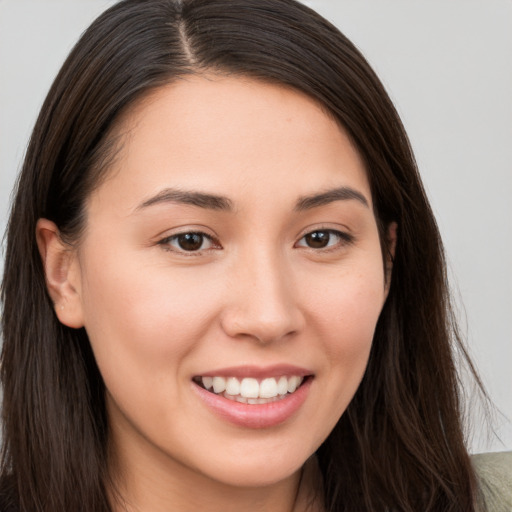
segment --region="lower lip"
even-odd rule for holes
[[[227,399],[206,390],[193,382],[193,387],[208,408],[223,419],[238,426],[255,429],[261,429],[273,427],[283,423],[297,412],[306,399],[313,379],[309,376],[295,392],[287,395],[283,398],[277,401],[264,404],[246,404]]]

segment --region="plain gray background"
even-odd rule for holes
[[[474,436],[470,448],[475,451],[512,449],[512,211],[512,0],[304,0],[333,22],[362,50],[385,84],[401,115],[412,142],[421,172],[445,241],[453,289],[458,302],[459,316],[473,357],[494,402],[503,415],[496,415],[494,425],[503,442],[488,438],[478,407],[471,402]],[[0,0],[0,229],[3,233],[7,218],[9,198],[35,118],[53,78],[75,41],[96,15],[113,2],[106,0]]]

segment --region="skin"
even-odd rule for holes
[[[107,404],[112,433],[112,471],[124,501],[116,510],[143,511],[245,510],[290,511],[294,504],[302,466],[329,434],[351,400],[365,372],[375,327],[388,292],[384,273],[390,262],[383,262],[368,180],[361,159],[341,127],[311,98],[287,88],[241,78],[197,76],[161,88],[132,107],[117,127],[124,144],[106,180],[93,192],[87,203],[87,228],[78,246],[72,251],[61,243],[56,225],[41,218],[36,232],[47,275],[48,287],[61,322],[72,327],[85,326],[107,389]],[[254,429],[231,424],[208,409],[193,390],[193,377],[215,369],[250,364],[265,367],[279,362],[307,368],[314,376],[305,402],[289,419],[272,428]],[[233,209],[226,211],[166,200],[140,206],[169,187],[226,197]],[[299,199],[348,186],[365,199],[334,199],[318,206],[297,210]],[[171,236],[190,231],[208,234],[199,251],[184,251]],[[306,233],[322,231],[330,241],[326,248],[310,247]],[[300,494],[294,510],[304,510],[307,493]],[[391,252],[394,246],[395,226],[388,231]],[[306,476],[301,487],[311,487],[311,480]],[[349,235],[349,241],[335,234],[335,230]]]

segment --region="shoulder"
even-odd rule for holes
[[[512,451],[508,452],[492,453],[479,454],[472,456],[472,460],[478,479],[479,484],[488,512],[510,512],[512,509]]]

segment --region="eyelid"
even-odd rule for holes
[[[324,252],[333,251],[345,246],[350,245],[354,243],[355,239],[354,235],[346,231],[345,231],[331,227],[324,227],[320,226],[313,228],[308,228],[303,233],[298,239],[294,246],[295,247],[302,247],[317,252]],[[323,248],[316,248],[310,247],[306,245],[298,245],[305,237],[316,232],[327,232],[338,237],[340,239],[339,243],[338,243],[333,246],[327,246]]]
[[[174,233],[166,235],[158,240],[157,245],[162,246],[165,250],[189,257],[190,256],[197,256],[203,254],[208,251],[223,249],[218,239],[214,236],[198,228],[184,228]],[[197,234],[210,241],[212,246],[205,249],[200,249],[196,251],[188,251],[177,247],[173,247],[170,242],[178,239],[178,237],[189,234]]]

